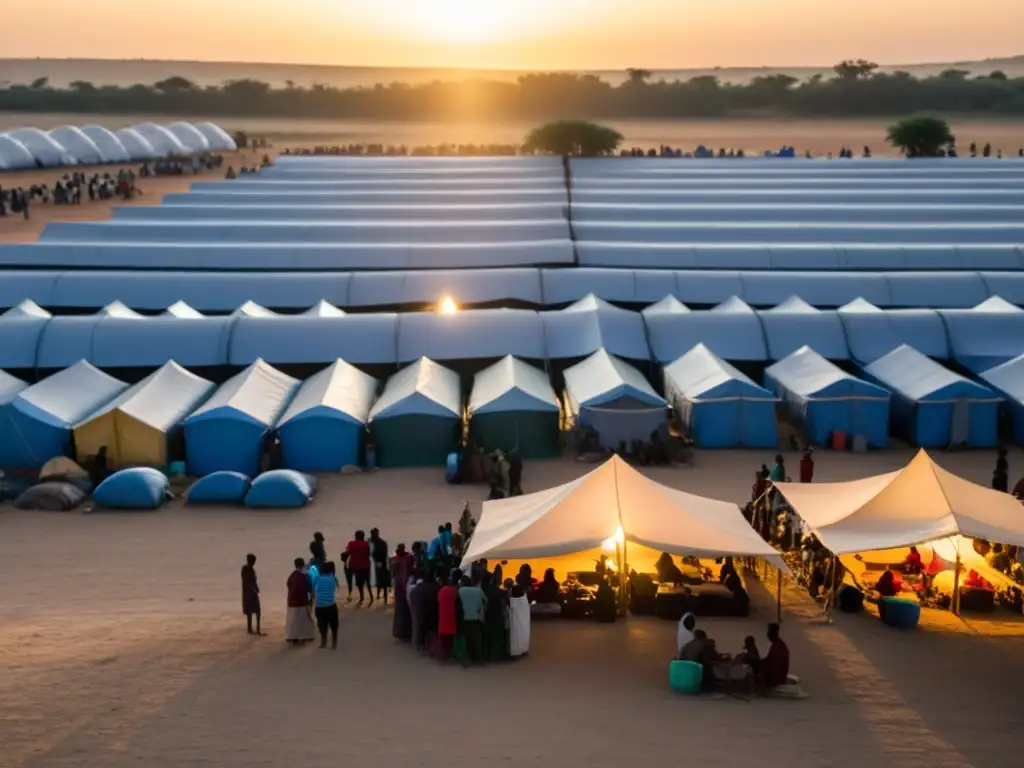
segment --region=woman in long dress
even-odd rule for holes
[[[413,636],[412,617],[409,601],[407,597],[407,584],[411,567],[412,558],[405,550],[405,544],[399,544],[390,564],[390,573],[394,587],[394,597],[393,636],[397,639],[405,641],[411,640]]]
[[[296,558],[294,562],[295,567],[287,581],[287,608],[285,630],[285,638],[288,643],[297,644],[313,640],[315,636],[315,626],[310,611],[311,584],[309,575],[304,571],[305,564],[302,558]]]

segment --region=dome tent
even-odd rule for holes
[[[48,135],[64,148],[79,164],[92,165],[100,164],[106,161],[96,143],[78,128],[70,125],[64,125],[49,131]]]
[[[115,136],[125,148],[131,161],[142,161],[154,159],[161,156],[152,145],[142,134],[132,128],[124,128],[116,131]]]
[[[104,162],[111,163],[126,163],[131,161],[132,157],[119,138],[111,131],[101,126],[94,124],[89,124],[81,128],[82,133],[92,140],[101,153]]]
[[[76,452],[79,459],[96,454],[102,445],[107,448],[110,465],[116,467],[143,465],[162,467],[179,458],[173,454],[171,447],[180,433],[181,421],[199,405],[215,388],[212,383],[193,374],[171,361],[77,424],[74,429]]]
[[[234,139],[219,126],[210,122],[200,122],[193,125],[207,140],[211,149],[217,151],[237,151],[238,147]]]
[[[191,154],[190,150],[167,128],[153,123],[144,123],[132,127],[135,131],[143,137],[153,148],[157,157],[165,157],[172,156],[183,157]]]
[[[749,447],[774,448],[778,443],[778,433],[775,416],[776,397],[700,343],[683,356],[665,368],[663,373],[666,396],[682,429],[690,435],[696,445],[703,448]]]
[[[37,128],[22,128],[9,132],[10,137],[20,142],[33,156],[38,166],[45,167],[72,166],[77,164],[75,157],[62,145],[45,132]]]
[[[459,378],[456,373],[426,358],[421,358],[390,377],[381,395],[370,412],[369,425],[376,445],[378,464],[383,467],[410,466],[442,466],[448,454],[456,449],[460,441],[462,422],[462,406]]]
[[[840,431],[850,435],[863,435],[870,447],[884,448],[888,443],[890,395],[887,390],[853,376],[827,360],[807,345],[765,370],[765,385],[782,399],[787,409],[804,428],[807,439],[813,444],[827,445],[831,432]]]
[[[954,373],[907,345],[903,345],[863,369],[869,379],[888,389],[893,395],[891,403],[891,420],[895,431],[913,444],[922,447],[945,447],[964,443],[973,447],[992,447],[998,443],[998,415],[1000,400],[996,393],[984,386]]]
[[[207,401],[184,420],[187,467],[190,475],[204,475],[220,470],[237,471],[251,476],[258,473],[266,436],[290,401],[299,385],[298,381],[273,368],[262,360],[257,361],[224,383]]]
[[[376,394],[379,382],[343,360],[336,360],[333,364],[306,380],[299,389],[293,401],[277,423],[277,428],[282,444],[284,464],[287,468],[309,472],[339,470],[342,466],[359,465],[365,424]]]
[[[24,170],[36,168],[36,161],[34,156],[23,143],[8,134],[0,134],[0,170]]]
[[[565,371],[565,408],[578,425],[595,429],[603,446],[617,450],[621,441],[628,443],[634,440],[649,441],[652,432],[667,432],[667,405],[638,370],[602,349]]]
[[[192,152],[204,152],[210,150],[210,145],[204,134],[194,126],[186,122],[176,122],[167,126],[167,130],[175,136],[186,148]]]
[[[560,455],[559,427],[560,405],[546,373],[512,356],[508,356],[475,375],[467,409],[471,442],[488,452],[498,449],[525,459],[551,458]]]
[[[6,437],[0,443],[0,466],[22,468],[40,468],[53,457],[66,455],[70,447],[73,426],[98,408],[114,399],[126,389],[128,385],[104,373],[85,361],[81,361],[21,391],[3,410],[4,421],[0,429]],[[6,439],[9,434],[15,439]]]

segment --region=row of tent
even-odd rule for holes
[[[931,310],[883,310],[860,298],[836,310],[818,310],[795,296],[769,310],[756,310],[735,296],[708,310],[693,310],[670,295],[639,313],[619,308],[591,294],[562,310],[492,309],[465,310],[447,314],[436,311],[349,314],[323,301],[299,315],[280,315],[248,301],[228,316],[206,316],[178,301],[159,316],[143,316],[116,301],[95,314],[53,316],[28,300],[0,316],[0,367],[22,370],[60,368],[84,359],[102,368],[148,368],[173,360],[190,367],[245,366],[260,358],[275,364],[323,364],[338,358],[365,365],[401,365],[424,356],[444,362],[496,359],[509,355],[543,362],[580,359],[600,349],[634,361],[668,364],[701,343],[728,361],[758,363],[781,360],[806,344],[828,360],[871,363],[905,343],[934,359],[954,359],[974,372],[984,370],[1024,354],[1024,310],[994,296],[969,309]]]
[[[209,122],[190,123],[176,122],[166,126],[147,122],[113,131],[95,124],[79,127],[66,125],[47,131],[32,127],[21,128],[0,134],[0,170],[21,170],[49,167],[119,163],[152,160],[171,156],[182,157],[210,151],[237,151],[236,143],[221,127]]]
[[[838,308],[860,298],[882,308],[970,308],[995,295],[1024,306],[1024,272],[974,271],[950,272],[849,272],[677,270],[630,270],[582,267],[573,269],[528,268],[342,272],[175,272],[165,271],[20,269],[4,271],[0,284],[0,308],[8,309],[27,299],[47,309],[97,310],[116,300],[138,311],[159,311],[179,301],[208,314],[230,312],[250,300],[273,310],[300,311],[323,301],[345,309],[433,305],[447,296],[463,307],[499,302],[513,302],[540,307],[555,307],[570,304],[591,294],[608,302],[643,307],[670,296],[689,306],[711,307],[735,296],[755,307],[773,307],[796,295],[815,308]]]
[[[105,446],[112,466],[142,465],[165,466],[183,453],[190,475],[226,471],[257,474],[271,435],[279,436],[283,466],[303,471],[334,471],[361,461],[368,429],[380,466],[440,465],[459,446],[467,418],[469,441],[487,450],[501,449],[529,459],[558,456],[562,413],[575,425],[595,430],[603,446],[611,448],[667,432],[670,405],[680,427],[699,446],[773,448],[777,443],[776,408],[779,403],[813,443],[825,444],[834,431],[861,436],[871,447],[885,447],[890,429],[912,443],[928,447],[996,445],[1000,403],[1009,402],[1016,442],[1024,442],[1024,356],[980,376],[990,387],[950,372],[910,347],[901,347],[853,376],[805,347],[766,370],[764,388],[701,345],[663,369],[663,398],[636,368],[602,350],[565,371],[561,403],[544,372],[510,356],[476,374],[467,401],[463,398],[458,374],[424,357],[391,376],[378,396],[378,382],[340,359],[302,383],[260,360],[218,387],[172,362],[131,387],[83,361],[32,386],[0,371],[0,467],[38,467],[73,448],[82,462]]]

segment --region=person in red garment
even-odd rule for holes
[[[451,659],[458,628],[459,590],[452,578],[450,576],[438,595],[438,630],[437,639],[434,650],[435,655],[443,660]]]
[[[814,467],[814,463],[811,450],[807,449],[804,453],[799,465],[799,477],[801,483],[811,483],[813,479]]]
[[[369,601],[368,605],[372,606],[374,599],[372,590],[369,583],[371,566],[371,552],[369,543],[365,539],[365,533],[361,530],[356,530],[354,539],[348,543],[345,551],[348,556],[347,563],[348,567],[353,573],[359,594],[359,605],[363,604],[365,591],[369,591]]]
[[[903,568],[904,572],[911,574],[918,574],[923,572],[924,568],[922,558],[920,554],[915,546],[911,546],[909,552],[904,561]]]
[[[770,642],[770,647],[768,653],[762,661],[760,667],[760,683],[765,689],[770,690],[786,683],[788,678],[790,661],[790,655],[788,647],[780,636],[778,623],[769,623],[767,630],[767,636]]]

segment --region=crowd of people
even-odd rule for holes
[[[770,623],[767,628],[768,653],[762,657],[755,638],[749,635],[745,637],[742,648],[735,654],[724,654],[719,651],[715,640],[707,635],[706,631],[697,627],[696,617],[691,613],[686,613],[679,621],[676,642],[678,660],[700,664],[702,668],[701,689],[705,692],[719,691],[731,693],[757,693],[768,694],[789,682],[790,654],[787,644],[781,639],[779,623]]]

